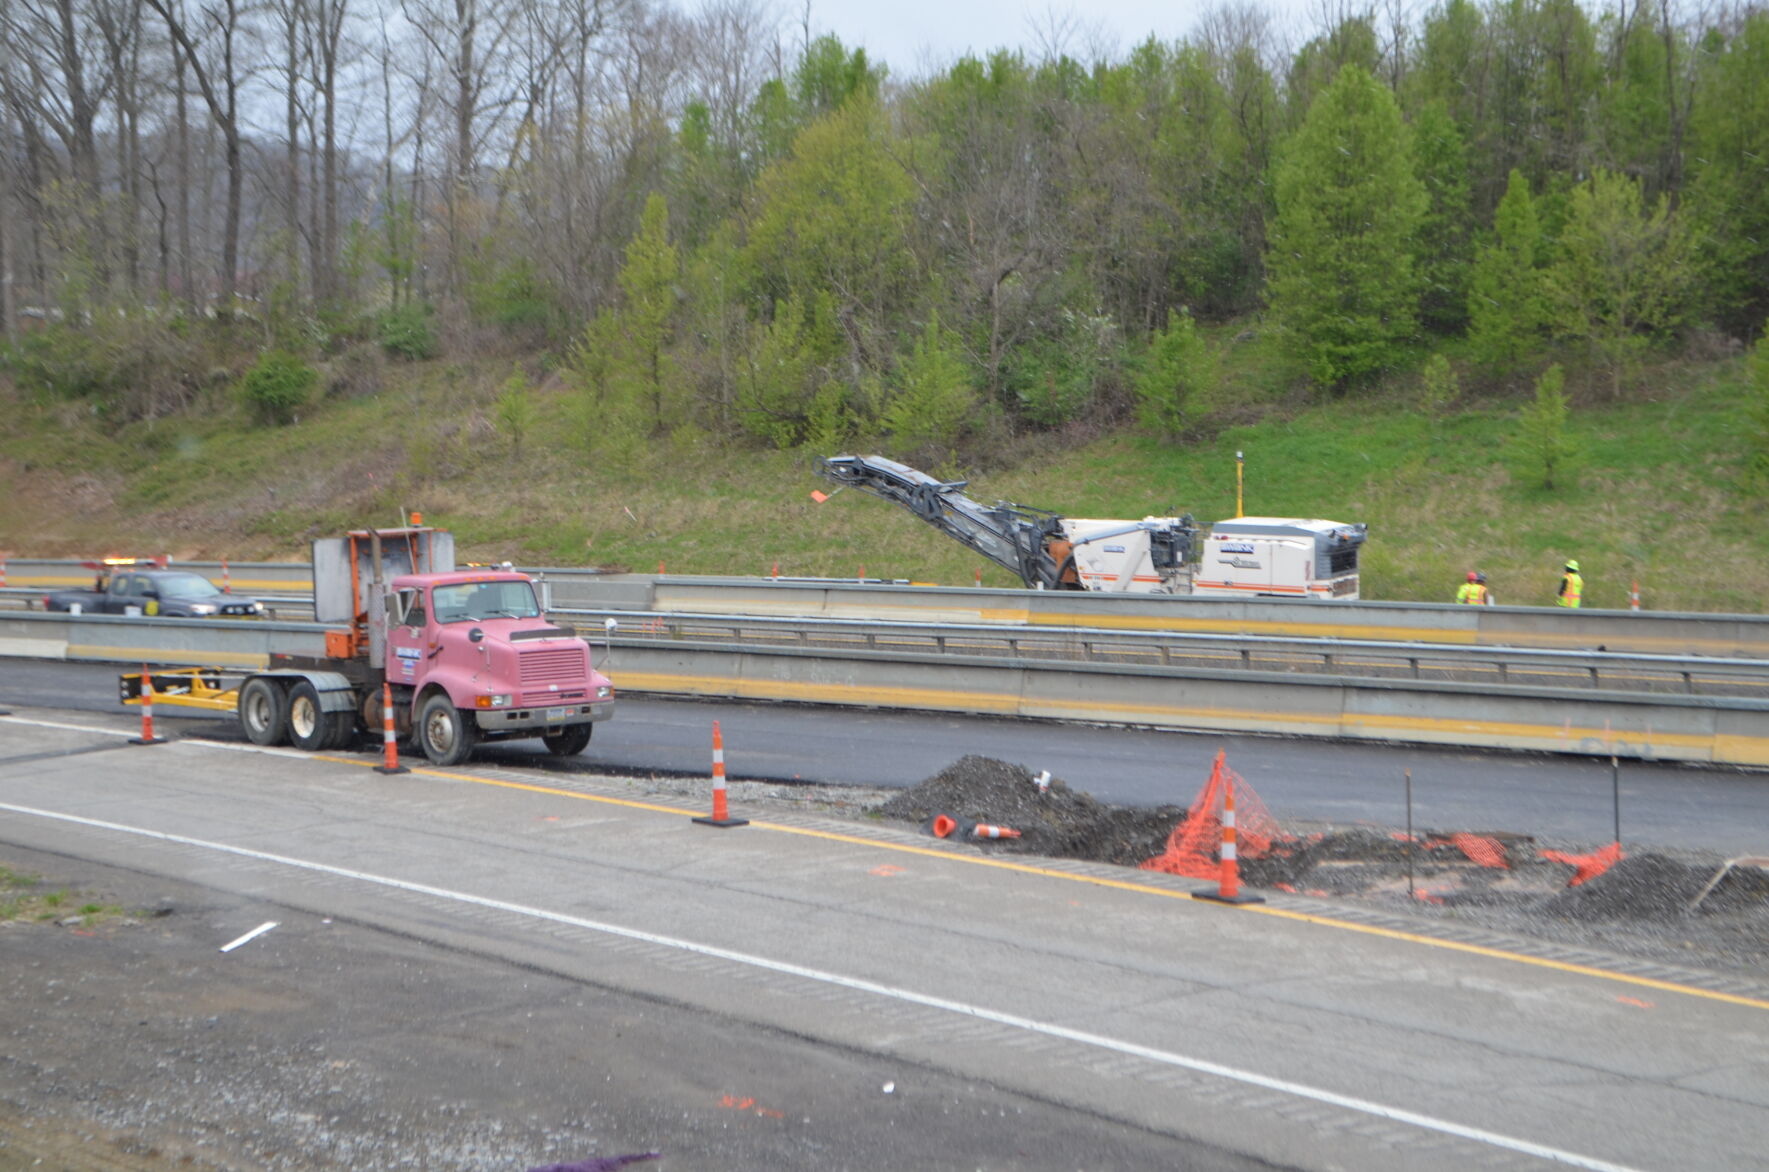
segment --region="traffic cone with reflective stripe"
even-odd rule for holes
[[[1630,609],[1636,611],[1641,609],[1640,597],[1638,581],[1633,580],[1630,596]]]
[[[1225,779],[1219,887],[1216,891],[1194,891],[1192,897],[1234,904],[1263,903],[1263,898],[1241,892],[1239,884],[1233,777]]]
[[[382,765],[374,767],[374,771],[386,775],[410,772],[408,768],[399,764],[395,724],[395,716],[391,694],[390,682],[384,682],[382,702],[383,714],[383,733],[384,761]]]
[[[719,722],[715,721],[713,725],[713,809],[711,818],[694,818],[694,822],[722,828],[728,828],[748,825],[748,819],[731,819],[728,814],[725,769],[722,739]]]
[[[1021,837],[1021,832],[1017,829],[987,824],[978,824],[971,829],[971,837],[979,839],[1016,839]]]
[[[141,687],[139,699],[142,715],[142,731],[139,737],[130,739],[129,743],[140,745],[152,745],[166,742],[164,738],[159,738],[154,735],[152,710],[153,692],[152,678],[147,666],[143,665],[141,676]]]
[[[231,593],[228,564],[226,558],[221,558],[222,590],[223,593]]]

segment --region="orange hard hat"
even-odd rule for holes
[[[1476,582],[1479,576],[1478,573],[1474,571],[1470,571],[1467,575],[1467,580],[1470,582]]]

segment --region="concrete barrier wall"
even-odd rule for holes
[[[315,656],[324,655],[324,629],[312,624],[253,620],[208,620],[156,618],[148,622],[122,617],[32,613],[0,614],[0,656],[130,664],[144,661],[158,665],[215,666],[230,668],[264,667],[272,651]]]
[[[1224,732],[1249,732],[1520,750],[1769,767],[1769,702],[1694,698],[1604,697],[1573,690],[1541,690],[1525,695],[1496,696],[1482,686],[1300,678],[1270,673],[1204,673],[1178,677],[1135,665],[1065,664],[852,652],[838,656],[791,649],[747,649],[637,643],[618,646],[610,671],[620,690],[660,694],[836,704],[1057,719]]]

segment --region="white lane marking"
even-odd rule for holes
[[[219,952],[227,953],[279,926],[279,922],[271,921],[262,924],[247,933],[220,947]]]
[[[0,716],[0,723],[27,725],[29,726],[123,737],[127,738],[139,736],[139,729],[119,730],[93,726],[83,726],[23,717],[15,716]]]
[[[312,754],[293,749],[214,741],[201,738],[193,739],[179,738],[173,743],[198,747],[234,751],[258,753],[295,759],[313,760]],[[13,716],[0,718],[0,723],[11,723],[46,728],[131,738],[140,734],[138,729],[118,730],[95,726],[82,726],[30,718]]]
[[[734,950],[457,891],[283,855],[63,813],[1,803],[0,810],[148,838],[329,875],[560,924],[727,961],[946,1012],[1151,1061],[1381,1118],[1594,1172],[1639,1172],[1626,1166],[1387,1105],[1164,1050],[948,999]]]

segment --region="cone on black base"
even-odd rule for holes
[[[691,820],[697,823],[722,828],[740,827],[748,824],[748,819],[731,819],[728,814],[726,784],[722,739],[719,723],[715,721],[713,727],[713,809],[711,817],[698,817]]]
[[[384,760],[382,765],[373,767],[374,771],[386,775],[408,773],[409,769],[399,764],[395,726],[394,712],[392,704],[390,683],[384,682],[383,701],[383,738]]]
[[[165,739],[154,735],[152,709],[153,689],[151,675],[144,664],[141,675],[141,689],[139,701],[142,712],[142,729],[140,737],[130,738],[128,743],[138,745],[151,745],[165,743]]]
[[[1265,903],[1264,898],[1241,892],[1239,883],[1233,782],[1229,780],[1224,791],[1224,807],[1222,819],[1221,868],[1218,890],[1193,891],[1193,898],[1233,904]]]

